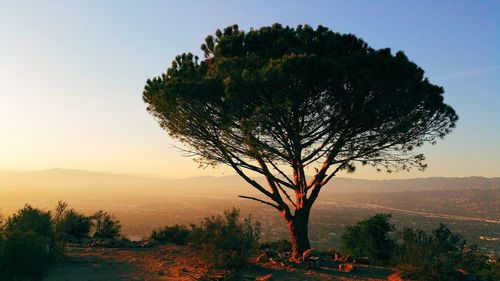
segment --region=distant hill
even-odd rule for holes
[[[234,200],[241,194],[259,196],[258,192],[236,175],[217,177],[206,176],[181,179],[170,179],[143,177],[74,170],[53,169],[49,170],[26,172],[14,172],[0,171],[0,210],[7,212],[18,207],[26,202],[37,203],[43,206],[61,199],[83,205],[102,204],[140,204],[164,198],[183,197],[229,199]],[[498,218],[500,211],[500,178],[467,177],[457,178],[434,177],[428,178],[385,180],[373,180],[342,178],[333,179],[323,190],[318,200],[323,201],[338,200],[380,205],[417,210],[443,208],[462,214],[489,215]],[[264,184],[264,178],[258,176],[257,181]]]
[[[237,175],[218,177],[207,176],[179,179],[171,179],[110,174],[106,173],[75,170],[56,169],[39,171],[23,172],[14,172],[0,171],[0,188],[48,189],[66,190],[74,192],[79,190],[98,189],[103,192],[110,191],[125,191],[137,189],[158,191],[157,189],[175,192],[175,195],[183,196],[187,192],[189,196],[222,195],[233,195],[243,192],[251,192],[252,188]],[[500,189],[500,178],[469,177],[459,178],[431,177],[427,178],[380,180],[374,180],[343,178],[335,178],[324,188],[323,193],[370,193],[407,191],[481,189]],[[264,183],[264,178],[257,176],[256,181]]]
[[[448,190],[475,189],[496,189],[500,188],[500,178],[468,177],[459,178],[455,177],[451,178],[443,177],[431,177],[427,178],[403,179],[381,180],[368,180],[360,179],[338,178],[330,183],[331,192],[350,193],[371,192],[369,193],[388,192],[413,191],[435,190]]]

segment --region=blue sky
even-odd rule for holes
[[[428,159],[429,169],[424,173],[378,174],[366,168],[353,176],[368,178],[392,178],[438,176],[500,176],[500,34],[500,1],[458,1],[449,1],[68,1],[3,1],[0,11],[0,170],[32,170],[58,167],[174,177],[230,174],[227,168],[199,170],[196,164],[171,146],[175,144],[146,112],[141,96],[145,80],[163,72],[177,54],[189,51],[200,54],[199,47],[205,37],[216,30],[235,23],[245,30],[278,22],[287,25],[309,24],[313,26],[321,24],[339,32],[357,34],[375,48],[390,47],[393,51],[402,50],[425,71],[431,81],[445,88],[445,100],[456,109],[460,117],[456,130],[435,146],[427,146],[422,149]]]

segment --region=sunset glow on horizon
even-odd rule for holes
[[[379,1],[310,1],[304,2],[266,1],[241,2],[221,1],[215,7],[209,3],[165,1],[127,2],[110,1],[105,3],[99,1],[71,2],[57,1],[44,3],[33,1],[20,5],[14,1],[7,1],[0,10],[0,166],[0,170],[23,171],[57,168],[176,178],[210,175],[218,176],[235,174],[227,167],[199,169],[198,165],[175,147],[182,145],[168,137],[147,112],[141,97],[145,81],[164,72],[176,55],[185,52],[201,54],[200,45],[206,36],[230,24],[238,24],[243,30],[278,23],[293,26],[300,24],[323,25],[337,32],[354,34],[362,38],[374,48],[390,47],[393,53],[402,49],[410,59],[423,68],[431,82],[445,88],[445,102],[454,107],[460,118],[454,131],[434,146],[426,145],[421,150],[427,158],[428,169],[424,172],[377,173],[373,168],[363,168],[348,177],[375,179],[431,177],[439,176],[454,177],[480,176],[500,178],[500,109],[500,3],[495,1],[472,2],[468,1]],[[287,9],[279,9],[286,3]]]

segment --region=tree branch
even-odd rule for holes
[[[259,202],[273,207],[281,211],[280,207],[279,206],[263,200],[253,197],[241,195],[237,196],[244,199],[246,199],[253,200]]]
[[[296,205],[293,201],[289,195],[277,181],[276,183],[279,189],[285,196],[289,202],[293,205],[296,210],[297,206]]]

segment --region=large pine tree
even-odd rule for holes
[[[215,36],[208,36],[201,48],[205,56],[201,60],[189,53],[177,56],[166,73],[147,81],[143,95],[148,110],[172,137],[179,140],[204,164],[224,164],[231,167],[254,188],[262,193],[263,198],[241,197],[258,201],[278,209],[289,229],[294,258],[299,259],[304,251],[310,248],[308,236],[308,224],[311,209],[321,190],[340,170],[355,171],[356,164],[371,165],[380,170],[393,171],[425,168],[423,155],[414,152],[415,148],[427,142],[433,143],[450,132],[458,118],[453,109],[443,102],[443,88],[432,84],[424,76],[424,71],[408,59],[403,52],[391,53],[390,49],[374,49],[355,35],[334,33],[322,25],[314,29],[306,25],[293,28],[276,25],[243,32],[235,25],[216,31]],[[258,184],[247,172],[262,174],[267,180],[267,185]]]

